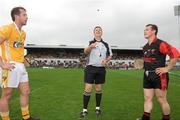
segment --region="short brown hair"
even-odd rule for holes
[[[96,28],[100,28],[101,30],[103,29],[99,26],[95,26],[94,29],[94,33]]]
[[[157,25],[153,24],[147,24],[146,27],[147,27],[151,26],[152,30],[153,30],[157,31],[155,33],[156,36],[158,32],[158,28]]]
[[[11,17],[14,22],[15,20],[15,15],[20,15],[20,9],[24,10],[25,12],[26,10],[26,9],[22,7],[14,7],[11,11]]]

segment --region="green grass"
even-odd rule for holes
[[[83,78],[83,69],[48,69],[32,68],[28,69],[30,81],[31,88],[30,103],[30,110],[32,115],[39,116],[43,120],[78,120],[79,114],[82,109],[82,96],[84,87]],[[122,70],[107,70],[106,83],[103,87],[103,97],[101,106],[103,113],[101,117],[97,118],[94,111],[95,105],[95,101],[94,90],[91,97],[88,110],[90,114],[83,120],[134,120],[138,117],[140,117],[143,111],[143,97],[142,78],[143,70],[130,70],[126,71]],[[168,94],[168,100],[171,106],[172,114],[171,113],[172,120],[180,120],[180,78],[171,74]],[[20,120],[21,116],[19,104],[19,96],[17,90],[15,90],[10,104],[10,108],[11,110],[10,114],[12,120]],[[158,103],[154,99],[154,108],[151,115],[153,120],[160,120],[162,114]],[[180,71],[174,71],[172,72],[180,75]]]

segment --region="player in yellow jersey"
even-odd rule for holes
[[[11,14],[11,15],[13,22],[12,24],[7,25],[0,27],[0,43],[1,47],[0,54],[0,85],[2,89],[2,92],[0,102],[0,114],[2,118],[2,120],[10,120],[9,113],[9,104],[12,94],[12,92],[14,88],[18,88],[20,92],[20,103],[22,114],[22,119],[25,120],[39,120],[41,119],[31,117],[29,111],[29,96],[30,90],[29,86],[28,75],[24,65],[24,43],[26,35],[24,31],[22,30],[22,26],[26,25],[28,18],[26,13],[26,9],[22,7],[16,7],[12,9]]]

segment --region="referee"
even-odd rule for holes
[[[102,95],[102,84],[106,83],[105,82],[105,78],[106,72],[105,67],[108,61],[111,60],[112,56],[112,52],[108,44],[102,40],[102,29],[100,26],[96,26],[94,29],[94,40],[90,41],[88,47],[84,49],[84,53],[88,55],[88,58],[85,70],[84,71],[84,76],[85,88],[83,96],[83,109],[81,113],[80,114],[80,118],[84,118],[87,114],[88,113],[87,109],[91,94],[92,90],[93,84],[95,84],[96,94],[96,107],[95,109],[96,115],[100,115],[101,113],[100,106]]]

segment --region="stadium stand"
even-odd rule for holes
[[[85,66],[87,56],[83,53],[83,47],[79,47],[75,48],[76,47],[57,46],[39,46],[31,45],[25,47],[27,50],[26,61],[27,66],[32,67],[54,67],[73,68],[80,68]],[[137,59],[141,58],[141,50],[128,50],[112,49],[113,53],[113,59],[109,62],[107,67],[113,69],[126,69],[133,68],[135,59]]]
[[[49,67],[53,67],[72,68],[81,68],[85,66],[87,56],[85,55],[83,51],[85,49],[81,46],[56,46],[52,46],[34,45],[28,45],[25,47],[27,50],[27,55],[25,56],[26,60],[26,66],[31,67],[45,67],[45,68]],[[113,55],[113,59],[108,63],[107,67],[111,69],[133,69],[131,68],[141,69],[143,66],[142,54],[142,50],[140,49],[130,49],[126,50],[124,49],[120,49],[112,48]],[[180,58],[177,63],[175,68],[180,68]]]

